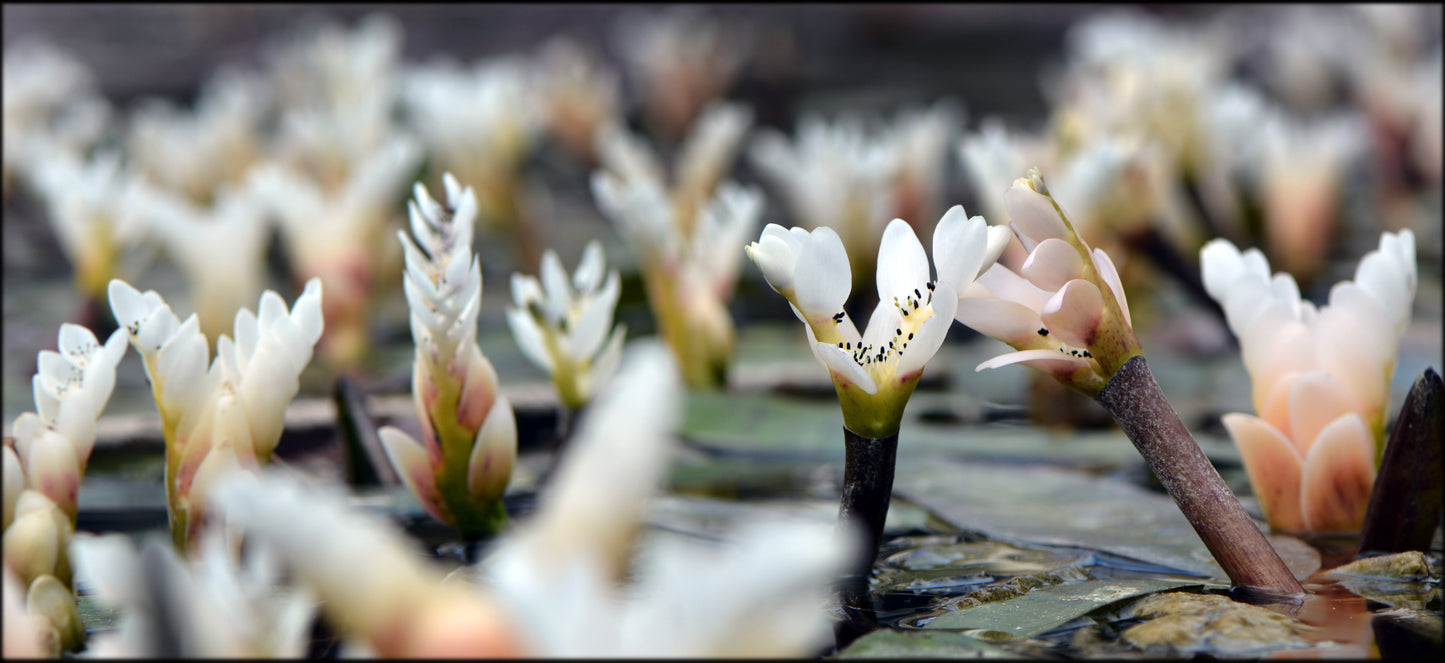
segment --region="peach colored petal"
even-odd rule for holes
[[[1048,238],[1038,244],[1021,267],[1020,274],[1035,285],[1047,291],[1057,291],[1070,281],[1081,277],[1083,272],[1083,261],[1074,247],[1063,239]]]
[[[1292,371],[1283,375],[1276,381],[1258,410],[1258,416],[1272,426],[1293,443],[1289,405],[1289,396],[1292,384],[1303,372]]]
[[[417,498],[426,511],[443,523],[451,523],[441,505],[440,498],[435,485],[435,475],[430,463],[426,449],[412,437],[399,429],[384,425],[377,432],[389,459],[404,483]]]
[[[1358,412],[1358,406],[1348,390],[1330,375],[1322,371],[1313,371],[1299,375],[1289,387],[1288,406],[1290,425],[1288,434],[1297,448],[1306,458],[1315,439],[1327,425],[1342,415],[1351,412]]]
[[[1277,531],[1298,532],[1304,529],[1305,523],[1300,510],[1300,487],[1302,472],[1302,457],[1286,438],[1266,422],[1254,416],[1238,413],[1229,413],[1221,419],[1240,452],[1251,486],[1271,527]]]
[[[1066,344],[1078,348],[1084,348],[1092,342],[1102,319],[1102,294],[1093,283],[1080,279],[1068,281],[1045,305],[1041,314],[1041,319],[1050,332],[1055,334],[1057,339]]]
[[[1316,532],[1356,532],[1361,528],[1375,478],[1372,437],[1364,421],[1358,414],[1350,413],[1337,418],[1321,431],[1304,462],[1301,492],[1301,512],[1307,529]]]

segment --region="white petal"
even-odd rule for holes
[[[938,282],[950,284],[955,292],[962,292],[977,276],[982,271],[988,248],[988,227],[981,217],[967,218],[962,205],[955,205],[947,211],[935,228],[933,238],[933,258],[938,274]]]
[[[1031,248],[1030,243],[1035,244],[1049,238],[1057,238],[1062,239],[1068,237],[1068,229],[1047,197],[1033,190],[1021,180],[1016,180],[1005,193],[1005,200],[1011,224],[1021,236],[1021,240],[1027,239],[1026,248]]]
[[[596,394],[596,390],[606,385],[616,372],[620,361],[623,342],[626,334],[626,324],[617,324],[614,329],[606,345],[593,362],[590,378],[591,392]]]
[[[1016,347],[1025,344],[1044,327],[1038,312],[1016,302],[1004,299],[966,297],[958,300],[955,316],[959,322],[985,335]]]
[[[1070,356],[1056,350],[1038,349],[1008,353],[994,357],[981,363],[976,367],[976,371],[995,368],[1016,363],[1024,363],[1055,374],[1068,370],[1074,370],[1079,367],[1087,365],[1087,360]]]
[[[1242,258],[1237,248],[1226,239],[1213,239],[1200,250],[1200,261],[1201,277],[1206,290],[1213,299],[1222,304],[1228,299],[1236,280],[1244,270]]]
[[[518,309],[508,308],[507,313],[507,321],[520,350],[532,362],[550,374],[554,371],[553,359],[547,350],[542,330],[529,314]]]
[[[605,272],[604,256],[600,242],[594,239],[587,244],[573,276],[573,283],[577,291],[581,293],[590,293],[600,285]]]
[[[540,266],[540,279],[545,295],[545,308],[547,317],[551,321],[559,321],[566,314],[571,296],[568,278],[556,253],[548,249],[542,256]]]
[[[575,328],[570,332],[571,341],[569,350],[573,359],[580,360],[592,357],[605,339],[612,322],[615,305],[620,292],[620,279],[614,271],[601,292],[589,300],[575,322]]]
[[[540,305],[544,296],[539,282],[534,277],[515,272],[511,276],[511,288],[514,304],[518,309],[529,310],[529,302],[535,302]]]
[[[927,255],[909,224],[901,219],[893,219],[884,230],[879,250],[876,276],[879,299],[890,303],[895,296],[901,301],[930,280],[930,270]]]
[[[851,290],[851,271],[847,255],[841,240],[832,228],[823,227],[813,230],[799,252],[794,272],[795,276],[794,286],[797,306],[808,317],[830,316],[842,309]]]
[[[843,349],[826,343],[816,342],[814,346],[815,354],[833,374],[836,379],[841,379],[858,387],[866,393],[871,395],[877,393],[877,386],[867,372],[853,360],[851,354]]]
[[[1040,316],[1045,327],[1063,343],[1079,348],[1087,347],[1102,319],[1102,295],[1093,283],[1080,279],[1070,280],[1045,306]]]
[[[1126,324],[1132,327],[1132,321],[1126,296],[1118,272],[1109,256],[1102,249],[1094,248],[1091,253],[1095,267],[1112,292],[1124,316]]]
[[[996,263],[990,267],[975,282],[985,287],[996,297],[1016,302],[1037,312],[1041,310],[1047,298],[1052,294],[1042,290],[1003,265]]]
[[[1081,278],[1083,271],[1083,262],[1074,246],[1064,240],[1056,238],[1048,238],[1038,243],[1020,269],[1020,275],[1041,289],[1051,292],[1056,292],[1071,280]]]

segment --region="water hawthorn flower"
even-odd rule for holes
[[[676,355],[687,385],[696,388],[724,384],[736,334],[726,305],[736,284],[741,256],[716,247],[741,245],[756,226],[762,207],[761,191],[722,181],[730,167],[737,146],[751,122],[751,112],[736,104],[721,104],[707,109],[681,149],[669,184],[657,158],[641,138],[613,125],[598,136],[598,154],[606,169],[594,172],[591,189],[599,207],[615,224],[637,254],[652,311],[661,335]]]
[[[1222,420],[1241,453],[1251,486],[1269,523],[1277,530],[1291,532],[1357,532],[1362,526],[1383,445],[1389,385],[1396,363],[1400,337],[1408,323],[1417,282],[1414,233],[1406,230],[1382,235],[1378,249],[1364,256],[1353,278],[1332,287],[1327,305],[1319,307],[1301,298],[1294,277],[1282,272],[1271,277],[1268,262],[1256,248],[1241,252],[1226,240],[1213,240],[1201,250],[1201,266],[1206,289],[1224,308],[1229,326],[1239,340],[1244,363],[1251,377],[1254,414],[1229,413]]]
[[[59,328],[59,352],[44,350],[38,356],[39,371],[32,379],[36,411],[23,413],[16,419],[4,445],[4,557],[7,573],[13,573],[16,588],[23,591],[28,612],[40,623],[41,642],[47,650],[75,650],[84,639],[75,601],[68,552],[76,521],[78,488],[95,440],[95,422],[109,400],[115,381],[115,369],[126,348],[123,332],[116,330],[102,346],[87,328],[67,323]]]
[[[257,315],[244,307],[235,313],[234,338],[223,334],[217,340],[215,358],[208,361],[208,347],[195,313],[182,323],[156,291],[141,293],[124,281],[113,279],[108,290],[113,314],[133,346],[141,354],[161,419],[166,446],[166,488],[173,542],[179,550],[194,537],[204,519],[207,489],[215,476],[234,466],[255,468],[268,462],[283,432],[285,408],[299,391],[299,375],[309,362],[323,327],[321,282],[313,278],[289,311],[279,295],[269,290],[262,294]]]
[[[838,234],[827,226],[808,231],[769,224],[758,240],[745,249],[774,289],[788,299],[799,319],[803,321],[813,353],[829,370],[843,408],[845,427],[858,434],[875,438],[896,435],[903,408],[916,385],[926,361],[937,352],[952,321],[960,292],[1001,252],[1008,236],[1002,228],[988,228],[982,217],[967,218],[961,206],[954,206],[942,218],[934,235],[934,257],[938,264],[938,279],[930,279],[930,264],[921,244],[907,222],[897,218],[885,228],[878,255],[877,284],[879,302],[862,335],[842,308],[851,290],[849,260]]]
[[[603,281],[605,266],[601,243],[593,239],[586,247],[570,283],[556,253],[549,249],[542,255],[540,279],[519,273],[512,274],[511,286],[515,307],[507,309],[507,322],[524,356],[550,374],[563,405],[574,412],[586,405],[600,385],[605,383],[616,370],[626,329],[625,324],[618,324],[608,336],[620,290],[619,274],[613,269]]]
[[[438,204],[420,182],[414,186],[415,200],[409,203],[410,223],[415,240],[398,230],[405,253],[404,291],[411,310],[410,326],[416,347],[412,387],[414,406],[422,429],[422,443],[396,427],[384,426],[378,432],[389,458],[406,484],[429,513],[470,537],[493,533],[507,521],[501,497],[509,481],[516,454],[516,420],[509,400],[499,392],[496,372],[476,343],[477,319],[481,302],[481,271],[471,249],[477,202],[472,188],[463,189],[449,172],[444,177],[449,206]]]
[[[1017,273],[996,263],[961,292],[956,311],[957,319],[969,327],[1012,346],[1016,351],[998,356],[979,364],[978,371],[1021,362],[1051,373],[1059,381],[1090,396],[1097,396],[1108,381],[1130,357],[1142,354],[1130,320],[1128,306],[1118,274],[1108,255],[1085,244],[1044,184],[1037,170],[1031,170],[1028,178],[1017,179],[1004,196],[1011,218],[1009,226],[1030,254]]]

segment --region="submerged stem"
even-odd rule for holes
[[[863,578],[867,577],[880,546],[882,533],[891,498],[897,447],[897,435],[880,438],[866,438],[844,428],[846,452],[841,504],[838,518],[840,527],[850,523],[865,536],[865,545],[861,555],[850,568]]]
[[[1250,518],[1168,403],[1150,372],[1143,356],[1138,355],[1128,360],[1110,380],[1097,397],[1128,436],[1200,537],[1216,561],[1235,584],[1259,591],[1291,596],[1303,595],[1303,589],[1259,528]]]

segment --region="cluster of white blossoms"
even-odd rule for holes
[[[96,436],[96,420],[107,405],[115,383],[115,370],[126,348],[124,331],[116,330],[102,346],[87,328],[67,323],[60,327],[57,351],[44,350],[38,355],[38,371],[32,379],[36,411],[23,413],[14,421],[3,448],[3,516],[6,599],[25,597],[24,613],[17,613],[17,620],[31,624],[42,649],[52,655],[77,648],[85,638],[78,613],[68,552],[76,523],[78,491]]]
[[[161,418],[166,445],[166,486],[173,540],[179,549],[192,541],[205,518],[207,491],[215,477],[237,466],[253,468],[268,462],[283,433],[285,409],[300,389],[299,375],[308,364],[323,328],[321,283],[313,278],[289,311],[280,296],[269,289],[261,296],[257,314],[243,307],[234,314],[233,337],[222,334],[217,341],[215,357],[211,359],[195,313],[182,323],[156,291],[140,292],[122,280],[112,280],[109,290],[112,313],[143,360]]]
[[[1363,258],[1352,279],[1334,285],[1323,308],[1301,298],[1296,281],[1287,273],[1270,274],[1268,262],[1256,248],[1241,252],[1226,240],[1213,240],[1200,253],[1205,288],[1224,308],[1229,326],[1239,340],[1243,360],[1251,379],[1254,414],[1225,414],[1224,423],[1241,452],[1252,486],[1272,527],[1289,532],[1357,532],[1363,521],[1383,444],[1390,383],[1397,359],[1400,336],[1409,322],[1417,281],[1413,232],[1383,233],[1378,248]]]
[[[954,319],[960,292],[966,291],[982,271],[995,262],[1007,241],[1007,229],[987,226],[982,217],[968,217],[961,206],[952,207],[937,224],[933,238],[937,279],[931,279],[929,260],[911,227],[901,219],[892,220],[884,231],[878,257],[876,279],[879,302],[861,335],[843,307],[852,289],[849,259],[838,234],[826,226],[809,231],[769,224],[759,239],[745,249],[773,288],[787,299],[798,318],[804,322],[811,350],[829,370],[843,408],[845,427],[856,434],[878,439],[896,434],[904,407],[920,377],[925,363],[936,353]]]
[[[681,148],[670,179],[644,140],[613,125],[598,135],[598,152],[605,169],[594,173],[591,188],[598,205],[630,243],[639,258],[649,302],[660,331],[678,359],[686,382],[693,387],[722,385],[733,348],[735,332],[726,306],[736,284],[741,256],[716,247],[741,245],[756,226],[762,207],[762,195],[757,189],[723,181],[739,144],[751,123],[751,112],[741,105],[721,104],[706,110]]]
[[[612,325],[613,315],[620,293],[620,279],[616,269],[604,275],[606,267],[600,241],[589,241],[570,283],[557,254],[549,249],[542,256],[540,278],[514,272],[511,282],[514,307],[507,309],[507,323],[525,357],[550,374],[563,405],[572,410],[580,409],[590,401],[599,386],[606,383],[617,367],[626,330],[624,324]]]
[[[471,187],[464,189],[449,172],[444,178],[448,202],[445,207],[433,199],[421,182],[414,186],[415,199],[409,203],[412,237],[397,231],[405,252],[404,290],[411,312],[410,325],[415,347],[412,387],[413,399],[422,434],[421,442],[397,427],[385,426],[378,431],[385,449],[399,475],[430,514],[468,535],[494,533],[507,519],[500,499],[510,479],[517,446],[516,420],[509,400],[499,392],[496,371],[477,345],[477,323],[482,293],[481,270],[471,248],[477,201]]]

